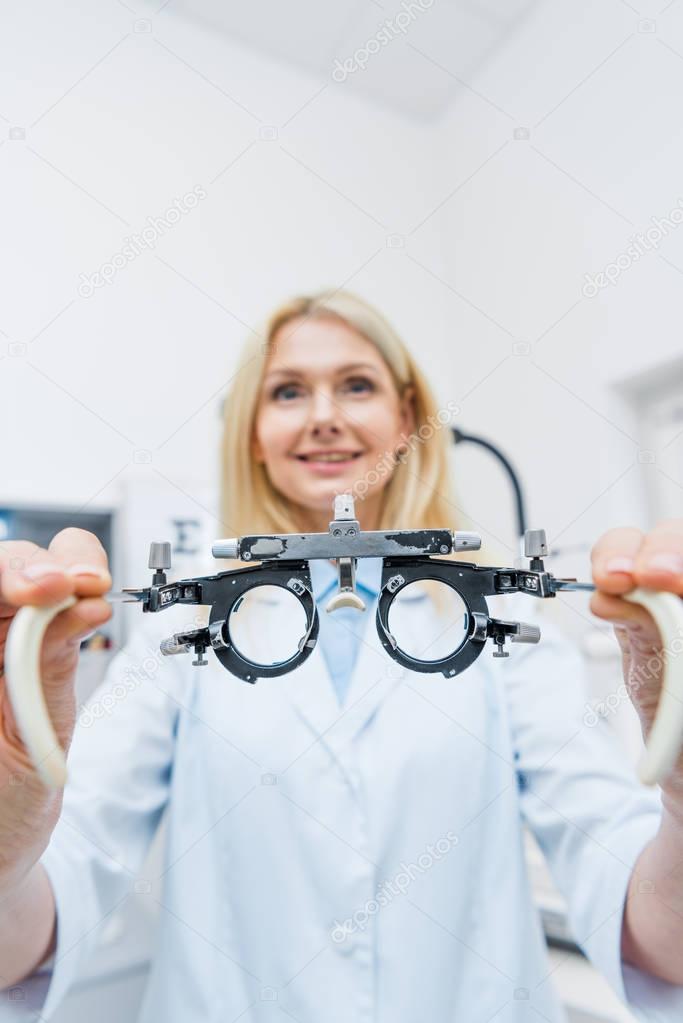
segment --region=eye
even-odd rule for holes
[[[353,393],[358,393],[358,384],[361,390],[368,390],[372,391],[374,389],[374,385],[368,378],[362,377],[352,377],[347,380],[347,385],[352,385]]]
[[[274,399],[278,399],[282,395],[288,393],[290,397],[292,392],[296,392],[298,388],[297,384],[287,383],[275,387],[271,393],[271,397]]]

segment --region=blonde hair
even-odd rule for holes
[[[400,456],[383,490],[378,529],[466,528],[453,485],[449,456],[454,442],[447,419],[442,423],[443,410],[439,409],[430,385],[398,334],[383,316],[364,300],[349,292],[338,290],[293,298],[277,308],[269,318],[263,336],[253,334],[245,341],[224,407],[224,422],[221,456],[221,520],[227,535],[240,536],[249,534],[302,532],[294,504],[273,486],[262,463],[252,457],[252,441],[264,371],[275,335],[287,323],[298,318],[333,318],[348,325],[376,347],[388,367],[400,396],[410,384],[414,389],[415,430],[407,437],[401,436],[410,451]],[[452,559],[491,563],[490,551],[444,556]],[[499,555],[496,564],[506,564],[506,556]],[[425,584],[429,589],[439,590],[438,584]],[[243,566],[243,562],[231,562],[230,566]]]

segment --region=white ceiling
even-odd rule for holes
[[[330,81],[338,59],[342,63],[376,37],[388,20],[391,25],[383,30],[390,41],[368,56],[365,69],[355,71],[347,77],[343,85],[365,97],[390,106],[404,114],[425,119],[438,116],[479,69],[490,54],[521,21],[538,0],[432,0],[423,10],[420,0],[274,0],[254,0],[236,5],[219,0],[174,0],[174,13],[202,22],[261,51],[314,73],[322,81]],[[396,17],[401,12],[406,23],[406,9],[414,12],[402,35],[396,32]],[[378,49],[374,41],[369,48]]]

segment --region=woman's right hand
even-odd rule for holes
[[[61,793],[46,788],[35,771],[18,731],[8,696],[4,671],[4,650],[11,622],[18,609],[25,605],[42,606],[54,604],[72,594],[79,598],[75,605],[57,616],[47,628],[41,656],[41,676],[46,703],[56,734],[63,749],[68,750],[74,728],[76,708],[74,684],[81,640],[112,617],[111,605],[102,597],[111,587],[106,554],[97,537],[82,529],[68,528],[56,534],[46,550],[28,541],[9,541],[0,543],[0,892],[23,876],[40,856],[48,842],[61,808]]]

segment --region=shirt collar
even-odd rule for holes
[[[324,597],[338,585],[338,569],[326,559],[312,559],[309,563],[314,596],[317,601]],[[365,590],[369,594],[374,597],[379,593],[383,558],[379,557],[357,558],[355,578],[357,588]]]

